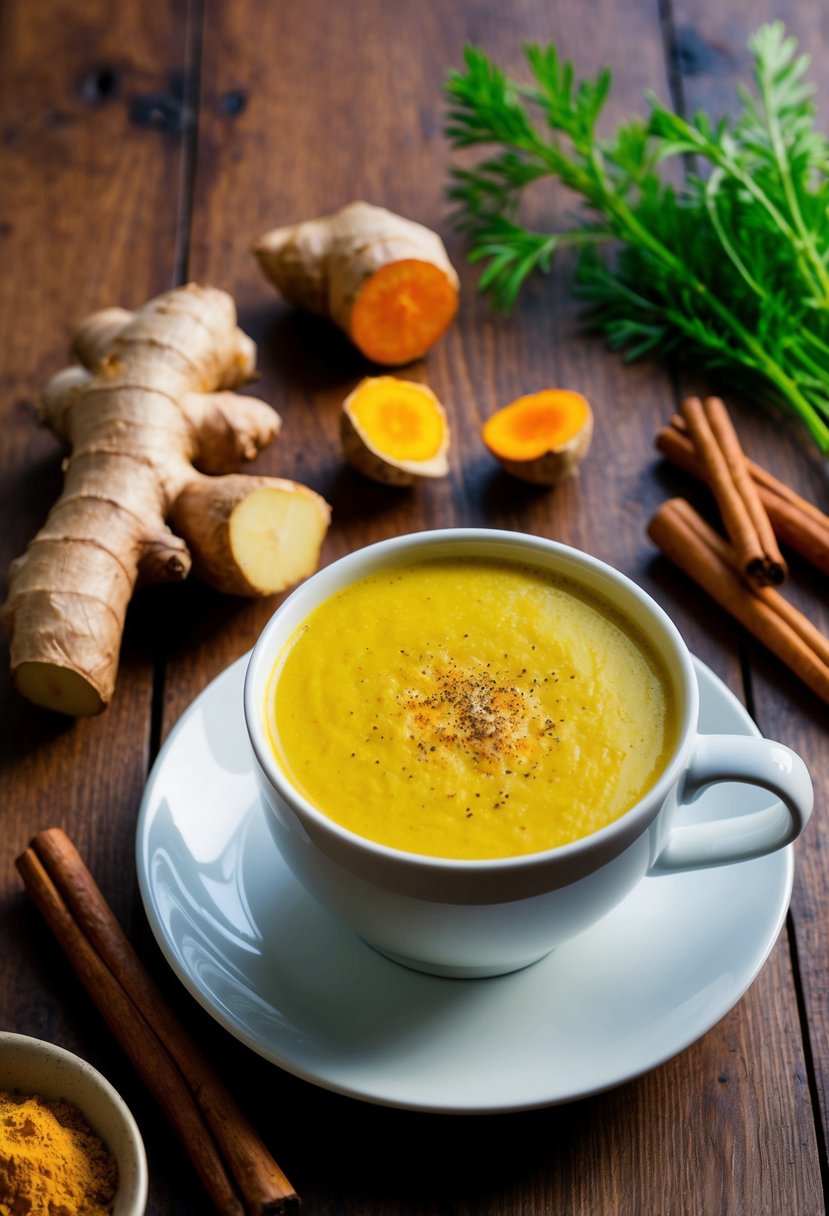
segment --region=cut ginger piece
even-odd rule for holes
[[[86,678],[70,668],[39,660],[21,662],[15,673],[15,682],[18,692],[35,705],[73,717],[96,716],[105,706],[99,693]]]
[[[445,477],[449,468],[447,456],[450,442],[450,432],[445,410],[433,391],[426,386],[389,376],[364,378],[344,401],[341,419],[341,434],[344,454],[348,462],[366,476],[382,483],[401,486],[410,485],[421,478]]]
[[[263,596],[279,592],[313,571],[330,517],[328,505],[314,491],[284,479],[242,475],[235,470],[270,444],[279,432],[279,418],[266,402],[232,391],[253,377],[256,351],[252,340],[238,328],[233,298],[217,289],[190,284],[153,299],[136,312],[109,307],[83,320],[72,343],[81,364],[55,374],[45,387],[38,416],[68,448],[63,489],[39,532],[9,568],[8,596],[1,615],[9,637],[11,670],[19,692],[40,706],[77,717],[97,713],[109,703],[114,690],[127,607],[138,583],[180,581],[193,569],[222,592]]]
[[[497,412],[485,424],[482,431],[485,444],[506,471],[521,479],[535,484],[554,485],[575,472],[587,453],[592,439],[593,415],[588,400],[578,392],[562,389],[550,389],[523,396]]]
[[[431,229],[380,207],[357,200],[334,214],[269,231],[256,242],[253,249],[264,274],[289,303],[326,317],[339,326],[370,361],[389,366],[399,366],[421,357],[441,338],[453,320],[458,309],[459,280],[440,237]]]
[[[286,480],[284,487],[266,486],[245,498],[232,513],[229,522],[229,546],[234,556],[236,566],[250,587],[257,588],[259,594],[278,594],[309,576],[318,566],[321,547],[330,523],[330,508],[322,498],[307,487]]]
[[[187,487],[174,505],[170,522],[188,536],[196,576],[227,593],[246,596],[278,594],[308,576],[317,568],[321,547],[329,526],[331,513],[328,503],[310,487],[285,479],[240,475],[225,477],[222,496],[213,495],[210,478]]]

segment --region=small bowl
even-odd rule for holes
[[[147,1200],[148,1178],[146,1156],[142,1139],[134,1119],[124,1102],[109,1082],[89,1064],[67,1050],[48,1042],[12,1032],[0,1032],[0,1090],[66,1101],[77,1107],[90,1127],[105,1143],[117,1161],[119,1178],[112,1216],[143,1216]]]

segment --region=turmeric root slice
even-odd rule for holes
[[[443,336],[458,310],[459,279],[440,237],[431,229],[385,209],[358,200],[333,214],[267,232],[255,244],[253,250],[265,275],[289,303],[330,318],[369,360],[385,365],[400,366],[422,356]]]
[[[410,485],[420,478],[435,478],[447,475],[450,432],[445,410],[435,394],[426,386],[389,376],[364,378],[344,401],[341,419],[341,431],[344,455],[350,464],[371,479],[390,485]]]
[[[359,292],[351,314],[350,335],[353,342],[368,359],[383,365],[399,365],[410,362],[422,356],[442,337],[454,318],[458,305],[457,290],[442,268],[424,261],[408,259],[382,267],[367,280]]]
[[[580,393],[561,389],[551,389],[523,396],[494,414],[483,426],[483,438],[487,447],[509,473],[531,483],[550,486],[573,474],[586,455],[592,439],[593,415],[589,403]]]

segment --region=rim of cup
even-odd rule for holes
[[[244,679],[244,713],[249,739],[257,761],[270,784],[299,817],[339,843],[361,850],[371,857],[426,870],[496,873],[534,868],[559,858],[571,860],[636,838],[655,815],[679,777],[697,727],[699,692],[690,654],[677,626],[655,600],[629,577],[603,561],[567,544],[531,534],[482,528],[450,528],[409,533],[378,541],[342,556],[309,577],[281,603],[263,629],[251,653]],[[482,859],[443,857],[398,849],[367,838],[340,824],[304,797],[292,784],[277,760],[268,736],[265,705],[270,674],[286,642],[313,610],[336,592],[374,572],[428,556],[470,556],[477,550],[515,562],[554,570],[591,589],[643,631],[668,667],[677,701],[677,743],[672,756],[653,786],[636,804],[607,825],[572,842],[528,854]],[[635,604],[638,617],[647,618],[652,629],[645,629],[630,610]]]

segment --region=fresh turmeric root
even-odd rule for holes
[[[389,376],[380,376],[363,379],[344,401],[341,419],[341,435],[344,454],[350,464],[372,480],[391,485],[407,486],[421,479],[442,477],[448,473],[449,426],[443,406],[433,392],[426,386]]]
[[[575,472],[587,453],[592,439],[593,415],[589,403],[581,394],[568,390],[554,389],[523,396],[490,417],[483,427],[483,441],[506,471],[523,480],[536,484],[552,486]]]
[[[288,302],[333,320],[370,361],[389,366],[401,365],[421,357],[442,337],[458,311],[459,280],[439,236],[426,227],[365,202],[353,202],[332,215],[267,232],[253,246],[263,272]]]
[[[136,313],[110,308],[86,318],[76,334],[72,349],[84,366],[68,368],[49,381],[42,399],[39,419],[70,447],[63,492],[27,552],[12,563],[3,618],[10,638],[11,666],[18,690],[34,703],[77,717],[102,711],[113,694],[126,609],[137,581],[178,581],[192,570],[222,591],[244,595],[275,595],[313,571],[331,518],[328,504],[311,489],[284,479],[246,476],[232,472],[274,440],[279,429],[278,415],[262,401],[228,391],[253,377],[255,344],[237,327],[234,302],[223,291],[191,285],[155,298]]]

